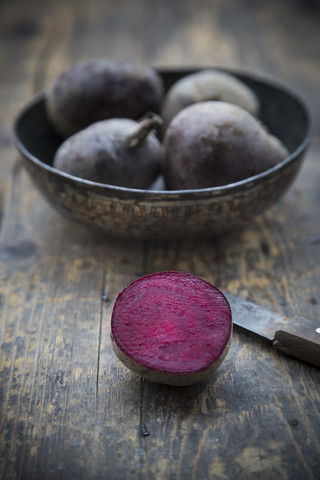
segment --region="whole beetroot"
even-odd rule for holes
[[[163,87],[162,80],[156,70],[151,67],[129,62],[123,62],[99,58],[95,58],[78,62],[58,76],[48,90],[46,104],[48,116],[56,132],[65,138],[83,129],[89,125],[98,121],[111,118],[129,118],[138,120],[149,111],[158,113],[163,95]]]
[[[154,114],[137,122],[130,119],[113,119],[96,122],[85,129],[73,135],[64,141],[58,149],[54,157],[53,166],[58,169],[74,176],[99,183],[116,185],[131,188],[148,189],[159,173],[160,165],[163,160],[163,147],[153,132],[161,123],[160,118]]]
[[[218,186],[233,183],[260,173],[272,167],[287,157],[289,153],[287,149],[277,138],[270,134],[264,125],[244,109],[229,103],[216,101],[194,104],[182,110],[172,121],[165,135],[164,144],[166,153],[163,168],[163,174],[167,188],[172,190],[205,188]]]
[[[206,101],[223,101],[237,105],[243,108],[256,117],[259,111],[259,100],[253,90],[235,76],[226,72],[214,69],[205,69],[185,76],[172,85],[164,97],[161,115],[164,122],[164,131],[173,118],[184,108],[194,103]]]

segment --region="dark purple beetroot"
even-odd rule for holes
[[[164,131],[172,119],[184,108],[194,103],[214,100],[228,102],[240,106],[256,117],[259,111],[259,101],[253,90],[236,77],[228,73],[213,69],[204,69],[183,77],[175,83],[173,85],[166,94],[164,98],[161,114],[164,122]]]
[[[163,87],[162,80],[158,73],[151,67],[134,63],[95,58],[81,61],[77,63],[57,77],[48,91],[46,104],[48,115],[54,128],[61,136],[65,138],[100,120],[123,117],[138,120],[150,110],[158,114],[163,96]]]
[[[180,111],[171,122],[164,137],[164,144],[166,152],[163,173],[167,188],[173,190],[214,187],[233,183],[253,176],[273,167],[289,155],[287,148],[275,137],[268,132],[266,127],[252,115],[240,107],[229,103],[217,101],[196,103]]]
[[[153,131],[161,124],[161,118],[153,114],[144,118],[139,122],[129,119],[116,118],[97,122],[66,139],[58,149],[53,160],[53,166],[58,169],[74,176],[99,183],[116,185],[131,188],[145,189],[149,188],[158,175],[164,152],[163,147]]]
[[[119,295],[114,305],[111,321],[111,337],[114,350],[118,358],[130,369],[139,375],[153,381],[173,385],[184,386],[207,379],[221,363],[227,354],[230,346],[232,330],[232,318],[230,306],[222,292],[209,283],[189,273],[175,272],[160,272],[143,277],[127,286]]]

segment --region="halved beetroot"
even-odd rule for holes
[[[143,277],[128,285],[119,295],[114,305],[111,321],[111,337],[115,354],[127,367],[139,375],[153,381],[167,384],[184,386],[204,380],[220,365],[228,352],[230,346],[232,329],[232,317],[230,305],[221,291],[209,283],[189,273],[169,271],[156,273]]]

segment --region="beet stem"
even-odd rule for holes
[[[153,113],[147,113],[138,123],[138,124],[133,131],[128,137],[126,142],[128,148],[135,148],[142,145],[146,137],[153,131],[158,132],[163,122],[161,118],[157,115]]]

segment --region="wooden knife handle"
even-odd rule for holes
[[[315,366],[320,367],[320,321],[316,323],[315,321],[309,318],[301,316],[296,316],[289,320],[287,325],[283,329],[276,331],[273,346],[279,351],[289,356],[302,360]]]

